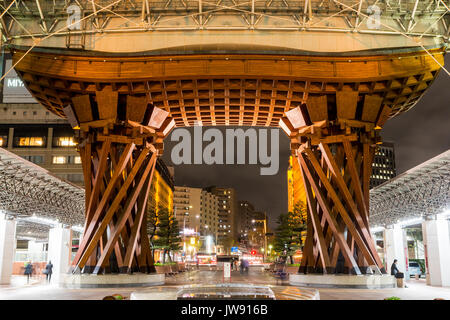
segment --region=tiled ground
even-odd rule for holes
[[[14,276],[11,285],[5,286],[0,286],[0,300],[16,299],[21,300],[33,299],[52,300],[58,299],[65,300],[92,300],[101,299],[105,296],[118,293],[129,297],[131,293],[137,290],[146,290],[143,288],[86,289],[70,289],[60,288],[53,284],[48,284],[42,279],[32,279],[28,285],[24,276]],[[396,296],[408,300],[431,300],[435,298],[443,298],[450,301],[450,288],[444,288],[427,286],[424,279],[416,280],[406,281],[407,288],[369,290],[365,289],[352,289],[318,288],[322,300],[381,300],[387,297]],[[165,286],[152,287],[155,299],[172,299],[180,285],[204,283],[210,284],[222,282],[222,273],[218,271],[194,271],[183,273],[173,277],[167,277]],[[289,286],[276,281],[270,274],[255,270],[246,275],[240,275],[237,271],[232,272],[232,282],[239,283],[265,284],[270,285],[278,299],[296,299],[300,297],[302,289]]]

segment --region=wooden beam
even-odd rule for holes
[[[376,263],[375,257],[373,257],[364,240],[365,237],[362,237],[359,233],[349,215],[343,205],[336,192],[328,180],[325,174],[322,170],[315,157],[312,151],[308,148],[306,148],[305,151],[320,180],[327,191],[328,195],[332,200],[344,222],[348,230],[352,236],[355,240],[358,246],[364,254],[364,255],[367,260],[375,265]],[[365,225],[363,229],[363,233],[364,235]]]
[[[138,184],[134,186],[133,190],[127,199],[127,201],[124,210],[115,226],[115,230],[110,236],[106,245],[99,259],[98,259],[96,267],[92,274],[97,274],[104,265],[109,257],[116,242],[130,215],[138,197],[146,180],[148,175],[153,167],[154,161],[150,160],[147,164],[144,172],[140,178]],[[144,149],[134,165],[129,177],[133,177],[134,178],[135,174],[141,167],[145,158],[149,152],[149,149]],[[121,190],[111,206],[111,208],[114,208],[114,203],[119,204],[128,188]],[[102,223],[103,225],[109,216],[107,213]],[[128,179],[127,180],[122,188],[126,187]],[[126,255],[124,263],[128,263]],[[122,194],[123,194],[120,200],[116,201],[120,196]],[[131,236],[130,236],[128,243],[130,243]],[[142,210],[142,215],[144,214],[144,210]],[[156,156],[155,154],[152,158]]]
[[[328,252],[328,248],[326,244],[323,232],[318,216],[316,209],[316,202],[311,191],[311,187],[309,182],[305,177],[304,168],[300,167],[301,176],[305,184],[306,197],[307,201],[307,207],[309,210],[311,220],[310,221],[314,229],[314,234],[318,247],[320,258],[321,263],[323,267],[324,273],[328,273],[332,271]]]
[[[336,240],[338,241],[341,251],[346,259],[353,268],[356,274],[361,274],[361,273],[348,245],[347,244],[344,235],[338,231],[337,226],[338,225],[336,220],[331,214],[331,209],[327,203],[326,198],[320,189],[317,182],[313,177],[310,169],[306,162],[303,152],[298,152],[300,163],[313,189],[315,195],[320,205],[332,231]]]
[[[100,217],[107,202],[114,188],[117,181],[121,175],[132,155],[132,151],[134,150],[134,144],[129,144],[125,149],[121,156],[118,166],[114,170],[113,176],[106,190],[102,197],[100,202],[96,208],[95,213],[84,234],[83,238],[76,255],[73,261],[73,266],[78,264],[82,254],[82,252],[84,256],[85,249],[88,243],[92,244],[91,237],[93,232],[97,225],[100,220]],[[93,249],[91,248],[91,253]]]
[[[138,233],[141,229],[142,221],[144,217],[146,218],[145,211],[147,207],[147,201],[151,186],[153,176],[156,164],[156,153],[153,153],[152,157],[150,161],[150,165],[152,166],[151,172],[148,178],[147,187],[142,196],[142,201],[140,209],[132,228],[131,233],[130,239],[129,239],[125,257],[124,261],[125,267],[127,267],[129,273],[131,266],[131,262],[136,250]]]

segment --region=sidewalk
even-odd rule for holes
[[[27,285],[25,276],[14,276],[11,285],[0,286],[0,300],[26,300],[30,299],[49,300],[100,300],[105,296],[117,293],[129,297],[133,291],[146,289],[142,287],[136,288],[108,288],[74,289],[59,288],[55,283],[47,284],[44,278],[35,278]],[[413,279],[406,282],[408,288],[376,289],[352,289],[330,288],[318,288],[321,300],[382,300],[388,297],[396,296],[404,300],[432,300],[436,298],[450,299],[450,288],[432,287],[426,285],[425,279],[417,280]],[[174,293],[180,286],[192,284],[214,284],[223,282],[223,273],[219,271],[210,271],[196,270],[190,272],[186,272],[170,277],[166,277],[166,284],[163,286],[151,287],[159,296],[164,297]],[[274,292],[278,299],[292,299],[301,298],[301,288],[287,285],[280,285],[272,275],[266,272],[251,272],[247,275],[242,275],[237,271],[232,271],[231,278],[231,283],[247,283],[269,285]]]

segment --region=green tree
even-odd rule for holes
[[[299,249],[303,249],[304,244],[303,237],[306,227],[306,207],[303,202],[298,202],[295,206],[293,211],[291,212],[280,214],[277,221],[278,225],[275,232],[274,245],[274,251],[287,260],[288,257],[293,264],[293,254]]]
[[[222,243],[224,247],[224,251],[227,253],[229,253],[231,251],[231,247],[235,246],[239,245],[238,244],[237,240],[232,237],[231,235],[226,235],[228,236],[224,239],[223,239]]]
[[[159,210],[154,209],[156,208],[152,208],[148,210],[148,217],[147,230],[149,238],[150,245],[152,249],[152,256],[154,260],[155,243],[154,242],[158,226],[158,214]]]
[[[307,208],[304,202],[300,201],[298,201],[294,206],[293,211],[288,213],[289,221],[290,225],[291,225],[294,232],[293,236],[298,237],[301,239],[301,246],[303,249],[303,238],[305,238],[301,235],[304,235],[306,231],[306,216]]]
[[[158,212],[157,223],[157,228],[153,242],[154,246],[152,247],[155,249],[163,249],[163,259],[162,263],[166,263],[165,262],[166,255],[168,255],[169,262],[172,262],[170,252],[180,250],[181,248],[179,244],[181,240],[179,233],[179,229],[177,220],[174,217],[167,209],[163,209]]]

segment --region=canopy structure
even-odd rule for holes
[[[37,224],[48,224],[49,220],[72,226],[83,225],[84,221],[84,209],[85,205],[84,189],[60,178],[54,175],[47,170],[28,161],[4,149],[0,148],[0,211],[4,211],[7,214],[28,220]]]
[[[399,222],[424,216],[439,214],[446,212],[450,207],[450,150],[447,151],[417,166],[394,178],[374,188],[370,192],[370,222],[371,226],[385,226],[395,224]]]

